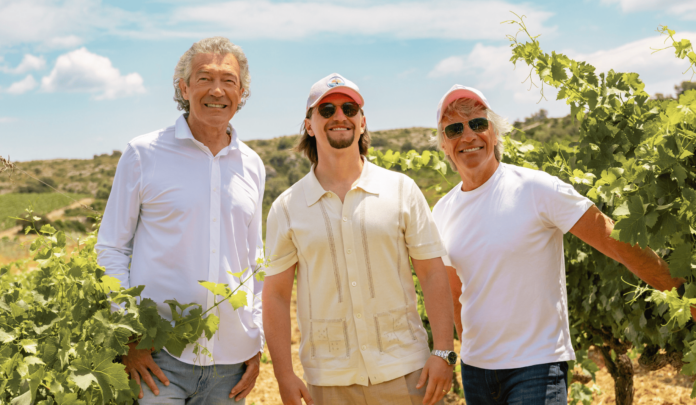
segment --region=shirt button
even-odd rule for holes
[[[346,217],[344,217],[342,218],[344,222],[347,222],[348,218]]]
[[[218,219],[214,218],[213,217],[212,222],[216,222],[216,220]]]
[[[347,254],[351,254],[352,252],[352,250],[351,249],[347,249],[346,253],[347,251]]]
[[[357,313],[356,316],[356,318],[361,319],[362,315],[359,313]]]
[[[355,287],[357,284],[357,282],[352,282],[351,285]]]
[[[362,345],[361,348],[364,352],[367,348],[366,345]]]
[[[216,250],[214,249],[213,248],[212,253],[216,253]]]
[[[361,375],[359,378],[360,381],[364,381],[365,377]]]

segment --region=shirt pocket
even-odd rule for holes
[[[375,314],[374,318],[376,333],[379,349],[381,353],[389,353],[398,349],[407,347],[417,342],[418,340],[414,331],[413,326],[409,320],[409,313],[407,307],[397,309]]]
[[[310,338],[311,346],[311,355],[313,359],[324,359],[347,358],[350,356],[350,349],[348,341],[347,325],[345,319],[311,319],[311,334]]]

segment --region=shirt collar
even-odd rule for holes
[[[180,139],[191,139],[196,145],[203,146],[203,144],[194,138],[187,122],[187,113],[183,113],[177,120],[175,124],[175,138]],[[226,154],[231,150],[239,149],[239,143],[238,136],[235,129],[228,123],[228,129],[231,129],[231,141],[229,145],[220,152]]]
[[[379,189],[376,178],[377,172],[376,167],[366,159],[362,158],[364,163],[362,171],[360,176],[351,189],[355,188],[359,188],[371,194],[379,195]],[[315,167],[313,164],[310,171],[306,177],[304,183],[304,190],[307,206],[311,206],[320,200],[327,192],[320,184],[314,172]]]

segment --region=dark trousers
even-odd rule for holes
[[[467,405],[498,405],[503,404],[518,405],[567,405],[567,384],[568,366],[566,362],[560,362],[535,365],[514,369],[488,370],[467,365],[462,362],[461,367],[463,386]]]

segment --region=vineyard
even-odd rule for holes
[[[650,288],[620,265],[568,234],[564,239],[571,332],[578,358],[569,377],[571,403],[591,404],[596,391],[586,385],[595,378],[597,367],[589,357],[590,348],[596,348],[614,382],[615,403],[623,405],[634,403],[634,370],[631,358],[637,356],[640,367],[654,371],[670,365],[688,376],[696,376],[696,327],[691,318],[691,306],[696,304],[696,248],[696,90],[685,91],[676,99],[650,99],[637,73],[597,72],[593,66],[558,53],[543,53],[540,42],[528,32],[522,19],[508,22],[519,28],[518,36],[512,37],[512,62],[530,71],[529,80],[539,87],[541,98],[548,86],[558,89],[558,98],[570,106],[574,138],[544,143],[524,136],[506,137],[504,162],[541,170],[557,176],[593,201],[599,209],[616,221],[613,238],[653,250],[669,264],[671,275],[687,279],[683,298],[677,291],[661,292]],[[152,301],[137,299],[145,286],[124,290],[96,264],[94,232],[77,242],[77,248],[67,253],[65,233],[50,225],[34,226],[38,217],[26,214],[27,232],[36,235],[30,246],[35,271],[27,271],[28,262],[16,262],[0,267],[0,404],[130,404],[140,389],[128,379],[117,357],[126,353],[128,342],[140,342],[138,347],[179,353],[202,337],[211,338],[219,323],[211,308],[203,309],[200,305],[168,301],[176,318],[170,323],[159,316]],[[396,150],[372,148],[368,157],[375,164],[412,175],[431,201],[452,187],[453,175],[441,153],[428,149]],[[673,51],[695,73],[696,55],[689,40],[678,41],[667,27],[660,28],[667,41],[662,57]],[[246,302],[245,290],[205,282],[201,283],[217,295],[216,305],[231,305],[236,308]],[[259,264],[250,277],[263,278],[263,261]],[[302,164],[283,158],[282,164],[290,164],[301,173]],[[112,302],[122,306],[120,311],[110,312]],[[427,326],[427,313],[420,313]]]

